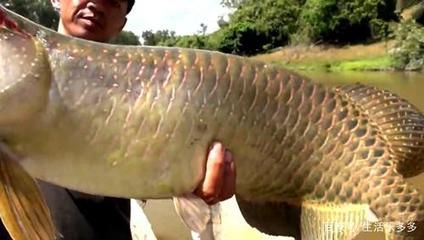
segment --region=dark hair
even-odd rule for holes
[[[128,0],[128,3],[127,14],[130,12],[134,4],[135,0]]]

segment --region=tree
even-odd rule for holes
[[[149,31],[145,31],[142,33],[142,37],[144,41],[144,45],[148,45],[152,46],[159,45],[171,46],[175,44],[176,40],[175,31],[163,30],[159,30],[155,32],[151,31],[153,30],[147,30]]]
[[[7,8],[44,26],[52,29],[56,30],[58,25],[59,19],[58,15],[53,8],[49,0],[0,0],[0,3],[7,7]]]
[[[205,35],[187,35],[185,36],[178,36],[174,46],[186,48],[205,49],[210,49],[209,41],[209,37]]]
[[[122,31],[118,36],[111,41],[111,43],[115,44],[126,45],[141,45],[139,38],[139,37],[132,32],[130,31]]]
[[[234,9],[239,7],[243,2],[245,0],[221,0],[220,4],[225,7],[232,8]]]
[[[201,29],[198,31],[198,35],[199,34],[203,36],[207,35],[206,34],[206,33],[208,26],[206,24],[202,23],[200,25]]]
[[[219,16],[218,19],[217,23],[219,27],[219,28],[223,28],[227,26],[228,26],[228,20],[227,22],[224,18],[224,16]]]
[[[221,0],[220,4],[225,7],[233,9],[236,9],[243,5],[245,2],[245,0]],[[302,5],[308,0],[297,0],[297,2],[301,5]]]
[[[396,0],[396,12],[401,17],[401,21],[398,25],[394,35],[395,35],[395,40],[390,52],[395,64],[395,67],[399,69],[414,70],[424,70],[424,28],[422,24],[424,24],[424,0]]]
[[[424,14],[424,1],[414,0],[397,0],[396,3],[396,11],[402,18],[402,20],[407,20],[412,19],[417,21],[421,19],[423,19],[422,18]]]
[[[348,43],[363,42],[372,36],[371,22],[379,22],[378,19],[385,20],[391,20],[395,18],[393,1],[379,0],[308,0],[302,8],[302,12],[298,20],[299,24],[299,30],[297,34],[303,36],[306,42],[315,42],[320,41],[343,44]]]
[[[297,19],[300,11],[299,0],[265,0],[261,1],[249,0],[237,1],[238,6],[236,10],[231,14],[227,23],[222,22],[221,26],[220,33],[215,35],[212,40],[214,46],[220,51],[246,55],[250,55],[265,51],[288,43],[290,33],[295,32]]]

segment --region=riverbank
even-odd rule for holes
[[[388,53],[393,41],[388,41],[369,44],[362,44],[340,47],[318,45],[310,46],[291,46],[282,48],[271,53],[258,55],[253,57],[252,58],[283,65],[292,69],[306,71],[384,71],[393,70],[393,63]]]

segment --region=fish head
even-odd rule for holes
[[[50,73],[47,55],[41,42],[34,37],[22,30],[19,26],[13,19],[8,17],[8,13],[0,7],[0,116],[0,125],[7,123],[14,122],[26,119],[31,115],[40,110],[40,105],[43,105],[47,99],[50,80]]]

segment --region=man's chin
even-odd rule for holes
[[[91,29],[82,28],[77,32],[73,34],[73,36],[87,40],[89,40],[103,42],[107,41],[101,34]]]

